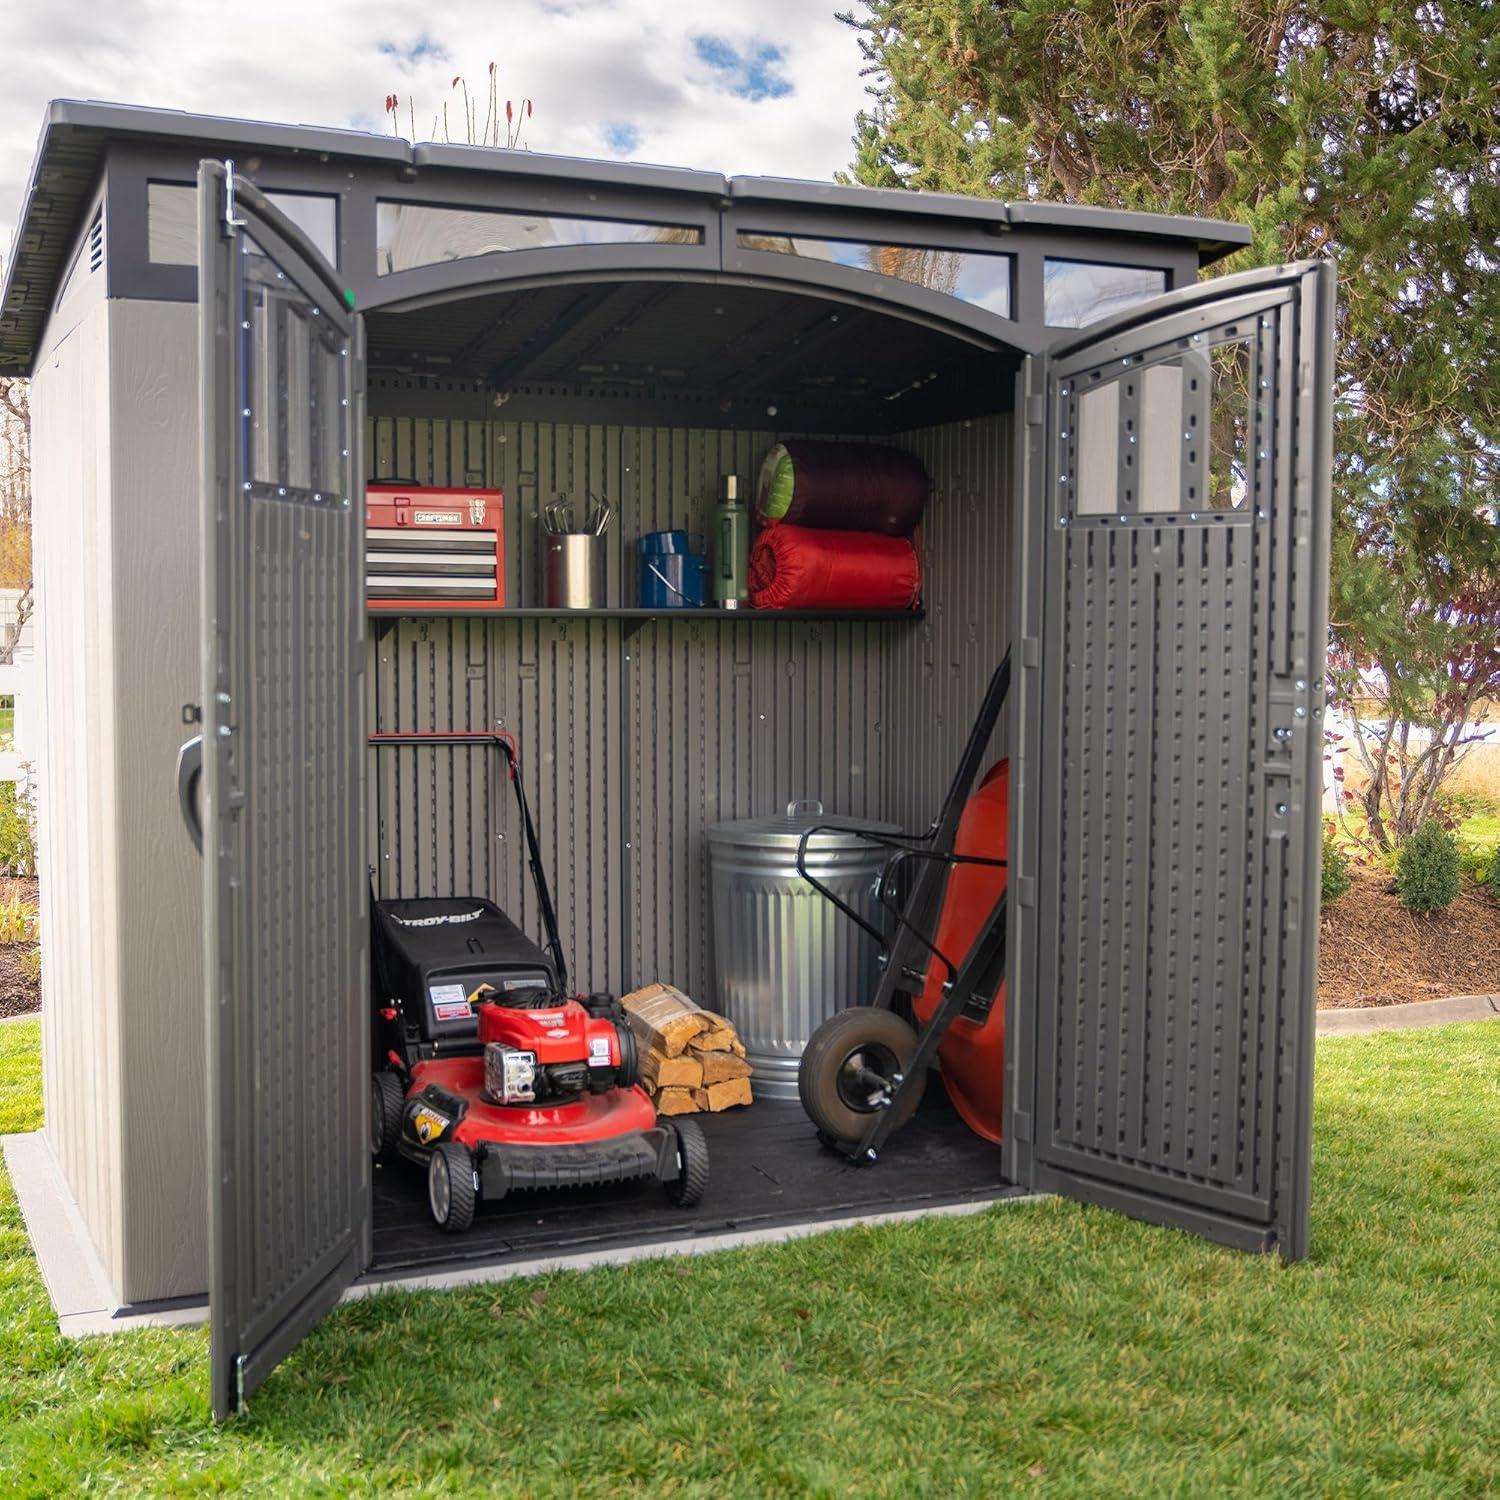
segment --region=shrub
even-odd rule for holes
[[[1321,886],[1321,903],[1324,908],[1332,905],[1350,889],[1349,856],[1338,842],[1333,831],[1325,828],[1322,847]]]
[[[35,940],[36,905],[12,891],[0,900],[0,945],[8,946]]]
[[[1458,843],[1454,835],[1435,821],[1427,821],[1403,842],[1397,852],[1396,883],[1399,899],[1411,912],[1424,913],[1445,909],[1454,901],[1460,889],[1460,861]]]
[[[35,874],[36,853],[30,800],[19,794],[15,783],[0,781],[0,871],[18,876],[29,877]]]
[[[34,948],[23,954],[20,963],[20,970],[23,977],[28,983],[39,984],[41,973],[41,953],[39,948]]]
[[[1500,842],[1488,854],[1479,856],[1479,864],[1475,871],[1475,879],[1488,895],[1491,901],[1500,901]]]

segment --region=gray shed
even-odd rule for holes
[[[46,1147],[121,1308],[212,1302],[215,1409],[230,1411],[355,1280],[551,1259],[982,1201],[1026,1188],[1062,1193],[1249,1249],[1306,1254],[1328,531],[1333,268],[1303,263],[1198,284],[1199,271],[1249,241],[1243,228],[1207,220],[716,175],[62,101],[49,108],[0,303],[0,372],[33,376],[36,565],[46,744],[40,775]],[[1012,762],[1005,1143],[994,1147],[935,1117],[932,1153],[860,1172],[828,1156],[784,1114],[722,1116],[714,1149],[749,1152],[693,1226],[634,1207],[533,1213],[442,1244],[370,1170],[366,867],[383,893],[489,894],[526,926],[536,913],[496,771],[478,753],[444,745],[373,756],[368,733],[507,729],[518,737],[556,887],[563,942],[582,988],[620,992],[655,978],[714,993],[704,827],[816,795],[833,811],[922,828],[935,811],[993,666],[1010,649],[1017,680],[994,747]],[[893,442],[923,458],[934,488],[922,529],[923,609],[903,614],[651,611],[633,603],[628,539],[665,526],[703,529],[722,472],[751,477],[770,444],[809,434]],[[475,609],[366,601],[363,485],[385,479],[505,492],[504,606]],[[536,564],[542,502],[593,488],[620,501],[602,607],[579,615],[542,607]],[[205,857],[184,834],[173,763],[202,713]]]

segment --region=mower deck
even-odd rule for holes
[[[890,1140],[880,1163],[873,1169],[856,1167],[820,1145],[800,1104],[759,1101],[747,1109],[698,1117],[708,1138],[714,1167],[707,1195],[695,1210],[674,1208],[646,1183],[518,1192],[494,1205],[481,1205],[472,1227],[461,1236],[447,1235],[434,1225],[428,1208],[424,1173],[403,1163],[374,1168],[373,1259],[369,1274],[383,1279],[479,1262],[494,1263],[719,1234],[731,1230],[770,1229],[877,1213],[983,1201],[1015,1191],[1000,1174],[1001,1150],[973,1135],[936,1088],[931,1088],[917,1116]]]

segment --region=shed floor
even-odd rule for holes
[[[406,1163],[374,1168],[373,1259],[368,1275],[385,1279],[474,1264],[532,1260],[540,1254],[579,1254],[686,1239],[978,1202],[1019,1192],[1000,1175],[1001,1150],[973,1135],[952,1112],[936,1079],[916,1117],[894,1137],[877,1167],[859,1169],[821,1146],[799,1104],[768,1101],[701,1119],[711,1148],[710,1190],[696,1210],[672,1208],[655,1185],[635,1184],[583,1190],[519,1193],[492,1207],[481,1206],[470,1231],[449,1237],[434,1226],[427,1208],[425,1174]]]

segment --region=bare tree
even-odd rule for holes
[[[0,574],[6,585],[21,588],[14,619],[0,634],[0,662],[9,663],[34,606],[31,564],[31,479],[29,386],[23,379],[0,377]]]

